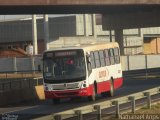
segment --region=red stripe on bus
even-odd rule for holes
[[[103,82],[97,83],[97,93],[100,94],[102,92],[110,91],[110,81],[108,80],[109,81],[105,81]],[[120,87],[121,85],[122,87],[123,79],[124,78],[116,78],[118,79],[114,79],[114,89],[116,89]]]
[[[90,85],[89,87],[81,89],[76,90],[72,90],[56,91],[43,91],[45,92],[45,96],[47,99],[60,98],[67,98],[79,96],[89,96],[93,94],[93,85]],[[100,94],[101,92],[110,91],[110,81],[105,81],[103,82],[97,83],[97,93]],[[124,78],[118,78],[114,80],[114,89],[116,89],[120,87],[121,85],[122,87],[123,79]]]

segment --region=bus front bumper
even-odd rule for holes
[[[44,91],[45,95],[46,100],[47,99],[60,98],[64,98],[79,97],[88,96],[92,95],[92,93],[93,89],[92,91],[93,87],[91,86],[86,88],[76,90],[72,90],[58,91]]]

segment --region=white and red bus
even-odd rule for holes
[[[72,47],[67,47],[59,48],[52,50],[45,51],[43,55],[43,71],[44,87],[45,97],[48,99],[53,99],[54,104],[55,103],[59,103],[61,98],[67,98],[80,97],[87,96],[89,100],[94,101],[95,99],[96,94],[100,94],[103,96],[113,96],[114,94],[115,89],[119,88],[122,84],[123,83],[121,63],[120,62],[120,54],[119,47],[118,43],[115,42],[113,43],[94,44],[90,45],[83,45]]]

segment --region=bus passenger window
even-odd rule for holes
[[[105,49],[105,57],[106,65],[109,66],[111,64],[110,61],[108,50],[109,49]]]
[[[101,51],[99,51],[100,58],[101,66],[104,67],[105,66],[105,62],[104,53],[102,49]]]
[[[92,52],[90,53],[91,61],[91,66],[93,70],[96,66],[95,65],[94,53]]]
[[[96,68],[100,67],[100,64],[99,53],[100,52],[96,51],[94,53],[95,60]]]
[[[112,48],[110,48],[109,51],[110,60],[112,65],[115,64],[114,52]]]
[[[116,48],[114,48],[115,61],[116,64],[119,64],[120,62],[120,58],[119,51],[118,47]]]

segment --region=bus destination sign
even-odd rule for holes
[[[57,51],[59,52],[55,52],[55,57],[68,56],[76,55],[78,53],[75,51]]]

